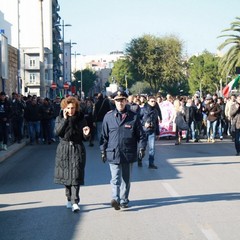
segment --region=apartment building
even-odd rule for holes
[[[14,78],[19,78],[18,85],[18,91],[25,95],[30,94],[35,94],[39,96],[42,87],[42,97],[48,96],[49,97],[52,93],[51,85],[54,80],[58,83],[60,89],[63,85],[63,78],[61,78],[63,66],[62,60],[60,56],[64,54],[60,45],[61,34],[61,28],[59,25],[61,18],[58,13],[60,7],[57,0],[31,1],[33,0],[12,0],[10,5],[8,0],[0,0],[0,27],[1,31],[7,38],[9,45],[19,50],[18,62],[18,74]],[[9,81],[15,81],[15,79],[9,79]],[[42,60],[41,59],[41,54],[43,55]],[[41,67],[41,61],[42,65],[42,70]]]
[[[16,69],[11,71],[17,75],[9,74],[5,82],[10,82],[14,83],[7,91],[15,91],[27,95],[31,95],[36,94],[37,96],[53,98],[56,95],[67,93],[63,86],[71,85],[72,77],[72,72],[88,68],[94,70],[97,74],[98,78],[95,84],[95,91],[101,91],[108,80],[115,61],[124,57],[123,52],[116,51],[109,54],[99,55],[81,55],[71,53],[72,43],[64,41],[64,28],[70,24],[64,24],[64,20],[59,16],[60,7],[57,0],[11,0],[11,5],[8,0],[0,0],[0,33],[7,39],[8,45],[16,49],[17,58],[17,64],[10,63],[12,69],[14,65]]]

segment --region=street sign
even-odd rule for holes
[[[51,87],[54,91],[57,87],[57,84],[56,83],[52,83],[51,86]]]
[[[64,83],[63,87],[64,85],[64,89],[69,89],[69,84],[68,83]]]

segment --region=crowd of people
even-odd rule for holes
[[[115,210],[128,207],[132,164],[138,161],[138,167],[143,167],[142,160],[145,156],[145,152],[148,145],[148,169],[157,169],[155,162],[155,141],[159,139],[162,121],[167,121],[172,127],[175,134],[175,145],[180,145],[185,138],[186,144],[190,141],[197,142],[204,138],[210,143],[215,143],[216,139],[222,140],[226,136],[231,136],[235,143],[236,155],[240,154],[240,96],[232,95],[228,98],[208,94],[201,99],[197,93],[193,96],[172,96],[168,94],[164,99],[162,96],[128,95],[123,91],[118,91],[108,98],[101,93],[96,94],[93,98],[82,100],[77,96],[68,96],[64,98],[57,97],[52,100],[35,96],[24,97],[20,94],[13,93],[10,99],[4,92],[0,92],[0,144],[1,150],[7,150],[9,134],[13,134],[14,142],[20,143],[25,136],[29,137],[29,144],[50,144],[57,141],[57,145],[54,182],[65,185],[65,192],[67,199],[67,208],[72,208],[73,213],[79,211],[80,196],[79,198],[80,185],[84,184],[84,176],[86,157],[86,151],[83,140],[93,147],[95,142],[100,149],[102,161],[109,164],[111,175],[112,196],[111,205]]]
[[[143,124],[144,129],[148,132],[148,139],[150,160],[150,165],[154,166],[154,144],[156,136],[161,137],[160,133],[162,119],[167,128],[171,125],[173,133],[175,133],[176,145],[181,144],[183,140],[197,142],[203,139],[213,143],[218,139],[222,140],[226,136],[232,136],[233,141],[235,139],[234,122],[231,113],[231,106],[235,104],[237,97],[233,94],[228,98],[219,97],[216,93],[212,95],[208,94],[202,98],[197,93],[192,97],[182,96],[171,96],[169,93],[165,98],[159,95],[155,96],[137,95],[129,95],[127,98],[127,105],[131,110],[139,115]],[[0,150],[7,150],[10,141],[20,143],[24,137],[29,137],[30,144],[43,143],[50,144],[58,139],[54,133],[55,120],[61,110],[60,103],[62,99],[58,96],[52,100],[48,98],[42,98],[35,95],[25,97],[20,94],[12,93],[11,98],[2,91],[0,94]],[[94,139],[100,141],[103,119],[107,112],[115,108],[114,100],[110,97],[105,97],[102,93],[98,93],[92,98],[81,100],[76,96],[80,102],[80,108],[84,115],[91,130],[91,136],[89,140],[89,146],[94,146]],[[154,113],[150,114],[152,108],[154,109]],[[138,165],[141,166],[141,160]],[[148,124],[152,124],[151,128]]]
[[[156,137],[160,138],[161,122],[172,127],[172,131],[175,133],[176,145],[181,144],[183,140],[197,142],[203,139],[213,143],[218,139],[222,140],[226,136],[231,136],[235,141],[235,123],[231,114],[231,106],[237,102],[237,97],[233,94],[227,98],[220,97],[215,94],[212,95],[208,94],[202,98],[197,93],[192,97],[182,96],[171,96],[169,93],[165,98],[159,95],[155,96],[137,95],[129,95],[127,98],[127,105],[131,110],[139,115],[143,124],[144,129],[148,132],[148,140],[150,160],[150,165],[154,166],[154,144]],[[0,94],[0,150],[7,150],[10,141],[20,143],[24,137],[29,137],[31,144],[41,143],[50,144],[58,139],[54,133],[55,120],[61,110],[60,103],[62,99],[58,96],[52,100],[48,98],[42,98],[35,95],[25,97],[20,94],[12,93],[11,98],[2,91]],[[102,93],[98,93],[92,98],[81,100],[76,96],[80,102],[80,108],[84,115],[91,130],[91,136],[89,140],[89,146],[94,146],[94,139],[100,141],[103,119],[107,112],[115,108],[114,100],[110,97],[105,97]],[[154,108],[154,113],[150,113]],[[141,160],[138,165],[141,166]]]

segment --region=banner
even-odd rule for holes
[[[173,104],[170,101],[166,100],[159,104],[159,106],[161,110],[162,117],[162,121],[159,125],[160,135],[160,137],[175,136],[175,130],[173,125],[174,110],[175,112]]]

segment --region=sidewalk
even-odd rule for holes
[[[0,150],[0,163],[7,159],[7,158],[11,156],[24,147],[28,143],[28,139],[23,139],[21,143],[15,143],[9,146],[8,145],[8,150],[4,151],[6,150]]]

